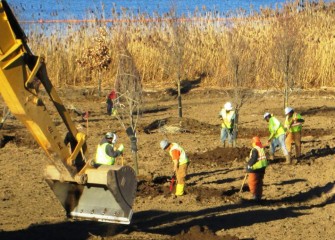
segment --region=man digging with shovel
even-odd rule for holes
[[[171,143],[166,140],[161,140],[160,145],[161,149],[168,151],[170,156],[171,156],[173,163],[173,171],[177,179],[177,182],[175,196],[180,196],[184,195],[185,182],[185,178],[187,174],[187,169],[190,161],[189,161],[183,148],[176,143]]]
[[[268,127],[270,134],[267,144],[270,146],[270,160],[274,160],[274,155],[275,151],[278,146],[280,147],[286,159],[286,164],[291,164],[292,162],[288,151],[285,144],[285,130],[283,126],[278,119],[271,114],[267,112],[264,114],[264,118],[268,123]]]

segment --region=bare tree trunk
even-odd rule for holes
[[[284,98],[284,109],[288,106],[289,90],[289,68],[290,60],[290,56],[287,56],[285,68],[285,81]]]
[[[101,73],[99,69],[98,72],[98,97],[101,97]]]
[[[138,165],[137,151],[135,152],[136,151],[132,151],[132,158],[134,163],[134,167],[136,175],[138,175],[139,174]]]
[[[182,118],[182,103],[181,88],[180,79],[178,79],[178,110],[179,118]]]
[[[118,71],[115,87],[118,93],[118,104],[115,105],[117,112],[116,116],[119,121],[125,130],[130,140],[132,158],[134,165],[134,169],[137,175],[139,174],[138,164],[137,145],[137,141],[136,132],[137,122],[140,116],[140,107],[142,103],[142,90],[141,79],[139,73],[133,60],[133,57],[127,49],[126,45],[127,41],[123,42],[121,41],[120,50],[119,56]]]
[[[239,114],[239,110],[237,107],[235,110],[235,119],[233,129],[234,138],[233,143],[233,147],[236,147],[238,134],[238,126]]]
[[[137,144],[137,140],[135,131],[130,127],[129,126],[126,130],[126,132],[130,140],[131,149],[133,162],[134,164],[134,168],[137,175],[139,174],[138,165],[138,160],[137,149],[138,151]]]
[[[238,126],[238,119],[239,107],[240,107],[238,103],[239,103],[242,101],[242,97],[240,91],[239,93],[239,89],[240,85],[238,80],[239,68],[239,64],[238,62],[235,66],[234,83],[234,101],[236,105],[235,110],[235,118],[233,128],[233,147],[236,147],[237,142]]]

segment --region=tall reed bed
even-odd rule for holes
[[[37,55],[45,55],[48,66],[48,73],[55,85],[96,86],[98,80],[102,81],[103,85],[109,87],[113,86],[117,73],[117,67],[120,49],[126,49],[131,55],[141,77],[143,86],[153,88],[172,86],[178,79],[185,80],[201,79],[203,87],[228,87],[239,86],[266,89],[283,87],[286,80],[292,88],[317,88],[325,86],[335,87],[335,4],[321,2],[314,4],[306,3],[304,10],[298,11],[297,2],[286,5],[282,10],[263,9],[251,16],[243,14],[225,16],[212,12],[200,15],[196,13],[185,18],[177,18],[173,14],[148,18],[145,14],[136,16],[127,12],[108,21],[103,18],[82,23],[32,24],[29,27],[30,46]]]

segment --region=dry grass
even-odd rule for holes
[[[197,15],[184,19],[175,19],[173,15],[155,18],[149,22],[146,15],[135,17],[131,14],[125,14],[121,17],[122,21],[108,22],[100,21],[84,23],[80,25],[71,23],[47,24],[31,24],[29,33],[30,45],[36,54],[46,56],[49,75],[55,85],[73,85],[80,86],[87,85],[96,86],[99,77],[104,85],[110,88],[114,84],[117,73],[117,52],[119,39],[126,39],[127,49],[131,55],[141,78],[143,86],[153,88],[172,85],[176,83],[178,75],[181,79],[193,80],[201,78],[203,86],[212,86],[229,87],[233,86],[237,68],[240,86],[264,89],[275,88],[280,88],[284,86],[285,68],[292,88],[304,88],[335,87],[335,4],[325,6],[321,1],[319,4],[309,5],[302,11],[298,13],[296,3],[289,4],[282,10],[263,9],[258,15],[250,16],[239,15],[238,17],[221,18],[216,14],[209,12],[204,16]],[[106,61],[108,58],[108,64],[87,64],[92,62]],[[289,64],[285,63],[286,58],[290,59]]]

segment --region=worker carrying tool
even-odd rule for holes
[[[261,200],[263,191],[263,181],[265,173],[265,170],[268,165],[268,161],[267,161],[265,152],[259,137],[257,136],[256,136],[252,138],[252,149],[247,163],[247,167],[246,170],[248,174],[248,183],[249,189],[252,195],[253,199],[257,201]]]
[[[187,174],[187,170],[190,162],[184,150],[181,146],[176,143],[170,143],[170,142],[166,140],[162,140],[160,143],[161,150],[162,149],[168,152],[172,159],[173,163],[173,171],[176,176],[177,180],[177,182],[175,196],[180,196],[184,195],[185,191],[184,192],[185,186],[185,179]]]
[[[116,151],[114,148],[117,141],[117,136],[116,134],[112,132],[108,132],[103,138],[97,147],[95,162],[96,164],[101,165],[114,165],[115,163],[115,158],[122,155],[124,150],[124,145],[122,144],[121,143]]]
[[[235,141],[234,124],[236,115],[231,102],[226,102],[221,110],[219,114],[219,118],[222,120],[220,138],[225,148],[225,142],[228,137],[228,146],[233,146],[233,142]]]
[[[293,108],[290,107],[286,107],[284,111],[286,117],[285,121],[284,126],[286,133],[286,137],[285,141],[286,147],[291,157],[292,143],[296,144],[295,145],[295,153],[296,153],[295,157],[298,159],[301,155],[301,137],[302,125],[304,122],[304,120],[301,115],[295,112]]]
[[[271,145],[270,146],[270,150],[269,152],[270,156],[269,159],[272,160],[274,159],[274,154],[277,146],[279,146],[281,149],[286,159],[286,164],[291,164],[291,159],[286,147],[285,142],[285,131],[283,126],[278,119],[271,114],[267,112],[264,115],[264,119],[269,123],[268,127],[270,134],[267,144]]]

